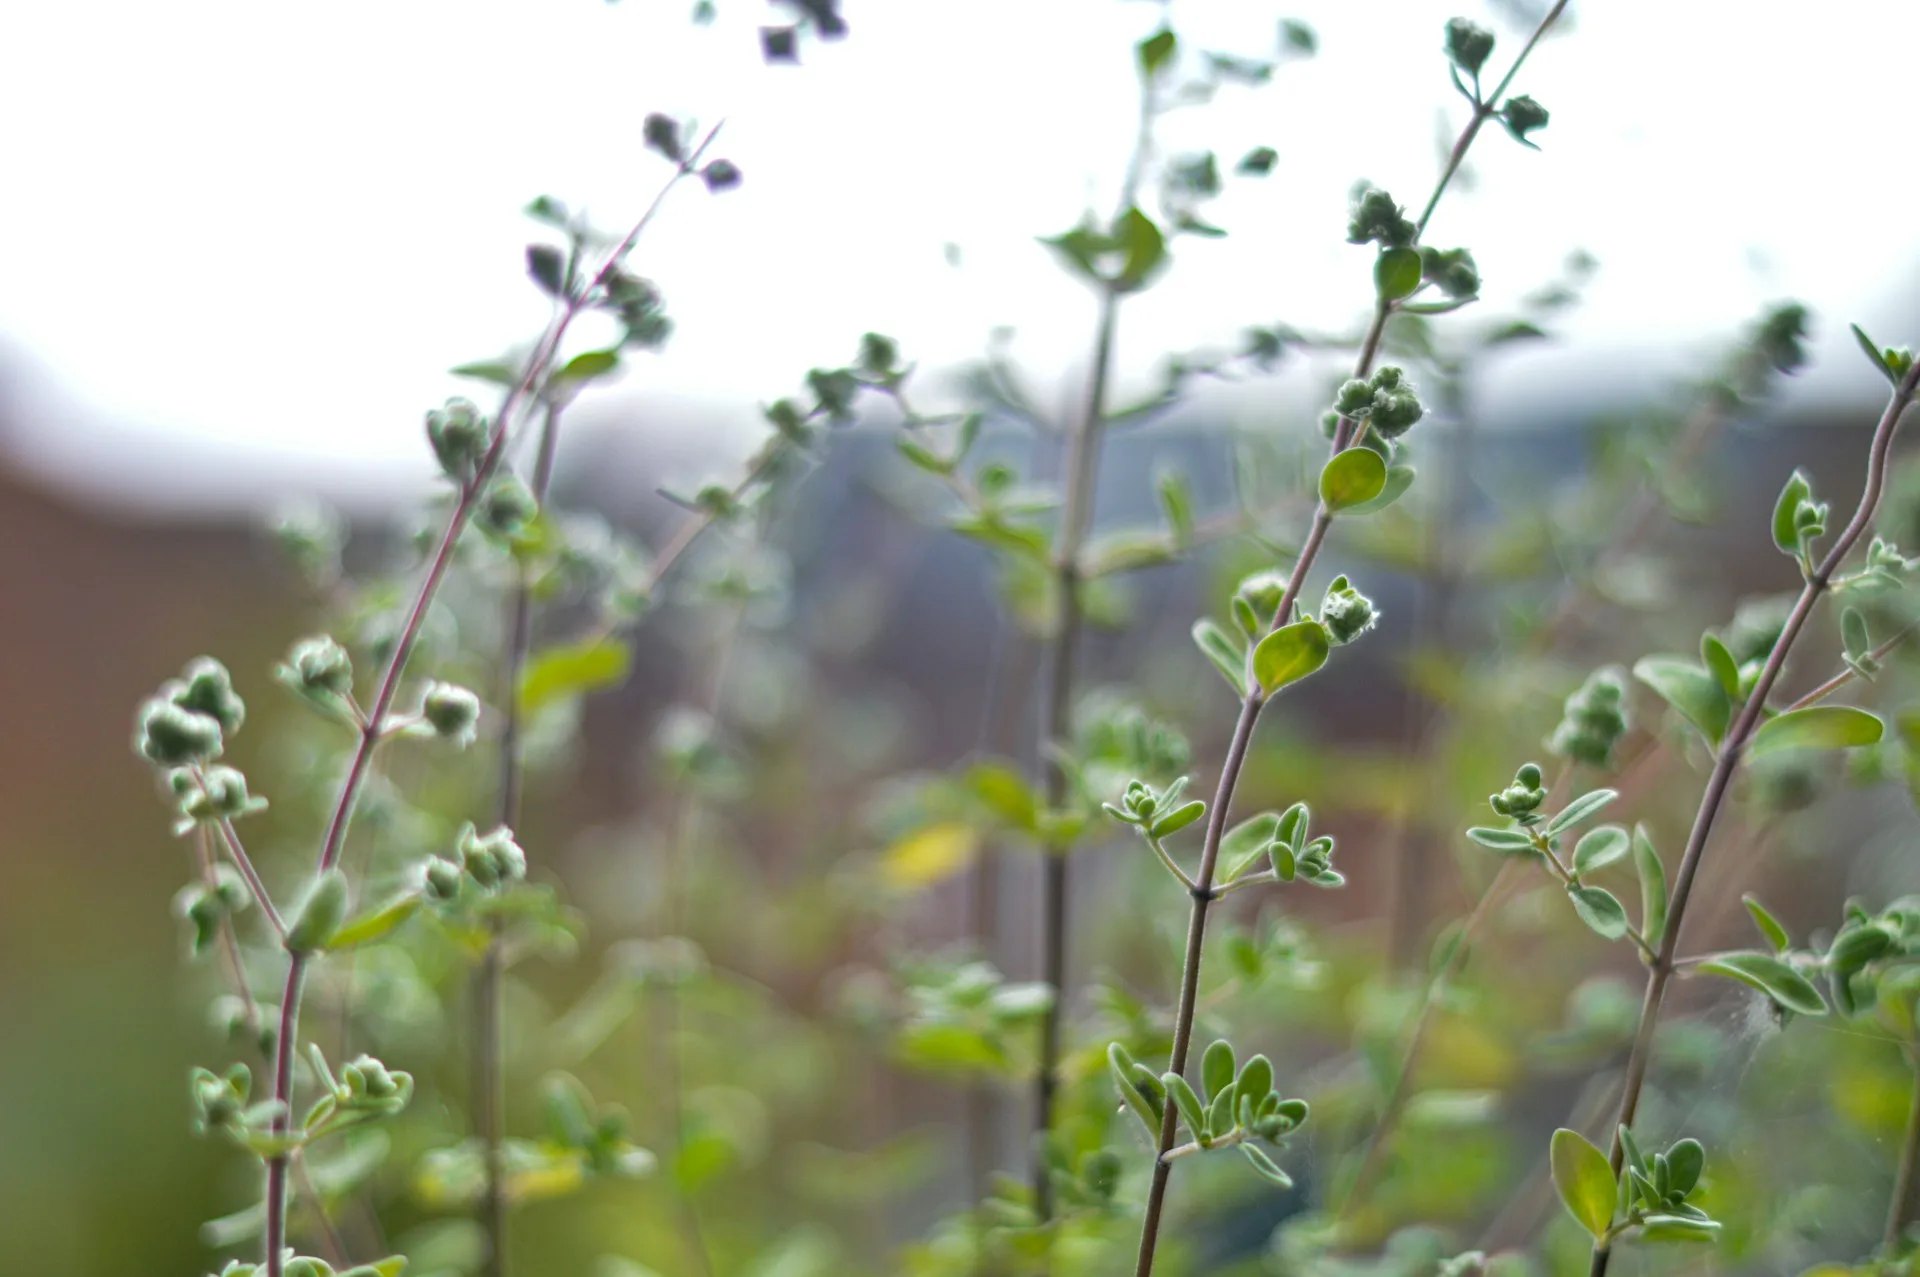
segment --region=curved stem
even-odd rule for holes
[[[348,829],[404,674],[433,599],[452,562],[456,546],[507,447],[515,417],[549,371],[570,325],[585,305],[584,298],[604,286],[677,184],[690,174],[718,132],[717,124],[678,168],[639,219],[607,257],[581,294],[568,297],[551,321],[517,382],[507,391],[495,420],[492,440],[473,477],[462,488],[381,677],[323,839],[316,868],[321,874],[337,865],[344,848]],[[273,1099],[281,1106],[270,1131],[283,1136],[291,1130],[293,1060],[298,1049],[298,1014],[310,954],[290,954],[275,1054]],[[266,1277],[284,1277],[284,1247],[289,1157],[283,1153],[266,1159],[265,1258]]]
[[[1896,386],[1873,434],[1862,495],[1852,518],[1806,581],[1747,701],[1720,746],[1674,882],[1666,931],[1649,973],[1639,1022],[1628,1061],[1609,1162],[1617,1176],[1625,1158],[1617,1128],[1632,1125],[1650,1061],[1654,1035],[1672,976],[1688,904],[1704,852],[1744,750],[1759,722],[1766,702],[1782,672],[1789,653],[1838,568],[1870,526],[1885,488],[1888,458],[1900,418],[1920,386],[1920,363],[1916,363]],[[1605,1277],[1611,1251],[1604,1243],[1596,1243],[1591,1255],[1589,1277]]]
[[[1171,1071],[1184,1072],[1190,1047],[1208,910],[1214,897],[1213,878],[1227,814],[1265,696],[1249,674],[1252,689],[1245,695],[1208,817],[1201,862],[1195,879],[1170,1063]],[[1163,1121],[1136,1260],[1135,1277],[1150,1277],[1153,1265],[1171,1167],[1164,1156],[1174,1145],[1178,1116],[1174,1105],[1168,1104]],[[1273,623],[1276,628],[1291,617],[1293,607],[1331,526],[1334,514],[1321,502],[1287,583]],[[1460,137],[1418,223],[1422,231],[1478,133],[1486,113],[1479,112]],[[1376,303],[1374,317],[1356,362],[1354,378],[1369,376],[1393,308],[1384,298]],[[1503,93],[1540,38],[1565,8],[1567,0],[1558,0],[1545,15],[1495,92],[1494,99]],[[1353,418],[1343,418],[1336,428],[1331,450],[1336,453],[1351,444],[1357,434]]]

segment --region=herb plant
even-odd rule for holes
[[[1416,211],[1367,181],[1353,188],[1344,238],[1367,269],[1354,332],[1250,322],[1237,348],[1166,354],[1154,393],[1116,406],[1122,320],[1191,244],[1251,232],[1212,210],[1231,185],[1284,180],[1281,153],[1173,150],[1173,116],[1264,86],[1318,46],[1298,22],[1254,54],[1197,48],[1165,16],[1130,49],[1138,101],[1121,184],[1077,225],[1039,241],[1093,307],[1085,388],[1055,421],[1003,345],[949,384],[880,332],[847,334],[852,358],[762,408],[768,435],[734,475],[665,497],[675,522],[653,545],[557,503],[556,465],[574,402],[669,341],[666,300],[631,264],[662,201],[693,179],[719,197],[745,180],[709,130],[654,113],[638,131],[665,184],[624,235],[542,196],[524,266],[553,313],[532,347],[452,370],[501,392],[493,413],[455,397],[425,416],[441,487],[423,532],[381,557],[314,512],[288,516],[277,535],[326,608],[330,633],[294,635],[273,676],[310,717],[280,786],[256,785],[228,753],[249,714],[226,665],[198,656],[137,708],[133,739],[193,856],[175,909],[223,982],[216,1012],[233,1049],[190,1073],[191,1123],[257,1162],[257,1197],[202,1231],[234,1277],[593,1271],[601,1277],[1165,1273],[1605,1275],[1618,1252],[1665,1272],[1709,1253],[1740,1269],[1910,1272],[1920,1163],[1920,896],[1837,899],[1840,923],[1800,939],[1763,903],[1762,855],[1846,828],[1817,758],[1845,750],[1850,785],[1920,777],[1920,726],[1849,702],[1902,696],[1920,490],[1894,453],[1920,363],[1853,330],[1889,389],[1849,517],[1818,496],[1839,483],[1794,469],[1767,520],[1725,511],[1742,537],[1767,530],[1798,581],[1792,598],[1750,600],[1712,629],[1657,564],[1674,523],[1709,519],[1715,451],[1806,362],[1807,310],[1770,306],[1670,416],[1601,434],[1597,455],[1551,495],[1472,430],[1483,369],[1543,341],[1596,267],[1584,254],[1513,312],[1480,320],[1480,265],[1434,229],[1472,161],[1519,163],[1550,137],[1548,108],[1516,88],[1569,6],[1556,0],[1512,52],[1466,17],[1431,33],[1465,115]],[[805,599],[866,586],[807,521],[818,492],[878,421],[894,447],[866,477],[989,563],[999,644],[967,744],[909,769],[887,714],[829,677],[871,654]],[[541,840],[540,785],[581,738],[583,701],[656,674],[672,688],[639,710],[639,808],[593,834],[618,848],[592,910],[562,903],[562,850]],[[1852,1067],[1898,1095],[1899,1135],[1865,1161],[1830,1141],[1819,1172],[1758,1166],[1746,1131],[1766,1121],[1767,1089],[1715,1081],[1722,1060],[1780,1056],[1799,1078]],[[1319,388],[1306,444],[1266,428],[1234,441],[1230,496],[1177,462],[1160,423],[1213,388],[1288,369]],[[1350,687],[1403,668],[1392,763],[1325,740],[1320,688]],[[934,1104],[916,1073],[966,1088],[962,1188],[902,1205],[941,1160],[891,1109]],[[1183,582],[1220,605],[1185,629],[1177,676],[1108,677],[1185,598]],[[1032,971],[995,934],[1002,859],[1036,856]],[[761,35],[769,62],[849,31],[835,4],[800,5]],[[1825,1178],[1877,1200],[1872,1226],[1826,1225]],[[1714,1022],[1729,997],[1758,1008],[1770,1036],[1756,1048]],[[965,872],[975,898],[952,946],[926,942]],[[273,788],[273,826],[307,830],[298,861],[254,845]],[[1758,928],[1760,946],[1682,949],[1722,930],[1723,914]],[[1358,933],[1333,917],[1356,895],[1385,920]],[[616,931],[582,976],[588,914]],[[1456,855],[1466,907],[1455,921],[1440,870]],[[1212,668],[1232,698],[1231,724],[1209,720]],[[588,1204],[556,1225],[531,1208],[570,1196]]]

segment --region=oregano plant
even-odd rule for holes
[[[1483,423],[1491,369],[1543,348],[1604,265],[1578,251],[1540,288],[1501,308],[1445,220],[1479,167],[1526,172],[1555,136],[1539,49],[1571,23],[1555,0],[1509,41],[1467,16],[1376,36],[1423,47],[1430,95],[1450,111],[1430,188],[1413,204],[1363,179],[1323,238],[1346,256],[1354,324],[1315,332],[1257,311],[1277,289],[1250,286],[1183,347],[1136,361],[1131,324],[1216,243],[1264,235],[1254,199],[1295,199],[1288,148],[1236,138],[1224,102],[1260,103],[1320,47],[1312,28],[1279,20],[1264,47],[1216,49],[1171,5],[1144,14],[1126,44],[1125,163],[1071,227],[1036,226],[1032,255],[1091,304],[1082,360],[1055,408],[1004,332],[961,369],[934,368],[905,329],[828,334],[838,352],[756,407],[755,439],[714,477],[604,465],[592,477],[651,501],[639,517],[571,508],[563,461],[613,382],[672,355],[668,300],[639,266],[668,199],[726,197],[749,180],[716,127],[640,112],[627,162],[661,172],[659,195],[619,233],[544,195],[520,266],[550,315],[532,343],[449,370],[468,389],[424,413],[435,487],[414,525],[384,537],[308,507],[274,528],[320,619],[285,625],[271,670],[195,656],[136,706],[132,739],[190,867],[172,907],[211,980],[221,1048],[191,1068],[182,1111],[245,1169],[245,1198],[200,1232],[228,1277],[992,1275],[1252,1272],[1421,1277],[1706,1266],[1837,1276],[1910,1272],[1920,1254],[1920,910],[1902,826],[1920,793],[1920,716],[1909,706],[1920,473],[1897,453],[1920,363],[1852,329],[1887,399],[1858,456],[1793,457],[1753,419],[1779,410],[1818,321],[1798,302],[1772,303],[1663,401],[1540,445]],[[782,4],[758,31],[763,60],[786,64],[851,30],[837,3]],[[281,734],[239,692],[257,673],[300,717]]]

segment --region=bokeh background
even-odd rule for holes
[[[725,121],[720,147],[746,174],[727,197],[671,204],[636,259],[662,287],[677,330],[665,349],[582,399],[561,450],[558,501],[659,544],[680,514],[655,494],[731,471],[764,430],[758,406],[839,364],[863,331],[889,334],[946,402],[992,349],[1019,373],[1039,416],[1064,419],[1084,377],[1093,314],[1036,240],[1103,206],[1124,162],[1132,116],[1131,48],[1161,7],[1118,0],[938,4],[847,0],[845,41],[807,41],[799,65],[766,65],[757,28],[793,15],[759,0],[724,0],[705,24],[679,2],[19,5],[0,25],[0,1236],[6,1272],[195,1273],[211,1265],[200,1223],[245,1199],[227,1151],[188,1132],[182,1076],[219,1047],[168,907],[186,864],[127,744],[132,707],[192,654],[219,653],[256,711],[241,754],[259,789],[297,788],[299,712],[276,697],[268,671],[324,608],[261,530],[288,498],[309,496],[347,514],[371,563],[411,525],[433,477],[419,416],[462,385],[444,372],[537,330],[544,306],[521,275],[526,201],[548,192],[618,223],[663,173],[639,133],[647,111]],[[1552,308],[1551,336],[1478,358],[1434,431],[1476,432],[1460,480],[1548,600],[1605,515],[1610,443],[1681,413],[1751,319],[1772,301],[1802,300],[1815,315],[1809,367],[1712,436],[1696,473],[1705,513],[1696,525],[1660,513],[1651,542],[1680,568],[1614,587],[1635,636],[1584,630],[1551,672],[1522,671],[1531,717],[1445,738],[1448,773],[1436,802],[1483,793],[1571,689],[1570,673],[1730,615],[1736,598],[1789,585],[1756,528],[1781,474],[1801,463],[1850,503],[1858,455],[1881,393],[1845,328],[1848,320],[1897,345],[1920,331],[1920,243],[1900,211],[1916,189],[1902,137],[1920,8],[1576,3],[1520,85],[1554,113],[1538,154],[1488,138],[1435,230],[1475,249],[1485,310],[1515,314],[1581,250],[1577,305]],[[986,1098],[893,1062],[839,1012],[849,974],[982,931],[988,957],[1015,979],[1037,969],[1030,856],[1008,852],[994,873],[962,872],[888,898],[863,815],[895,772],[946,770],[983,751],[1032,762],[1032,647],[999,618],[989,557],[927,519],[883,419],[840,434],[783,517],[794,576],[785,616],[746,648],[731,695],[764,772],[703,870],[685,930],[740,975],[700,1013],[715,1051],[749,1050],[773,1014],[790,1043],[791,1089],[809,1095],[861,1068],[860,1103],[796,1105],[794,1124],[735,1149],[750,1188],[713,1206],[727,1272],[883,1271],[892,1249],[968,1198],[980,1171],[1018,1167],[1024,1101]],[[1165,354],[1234,347],[1252,324],[1342,333],[1365,319],[1367,256],[1341,242],[1350,186],[1425,190],[1452,128],[1439,30],[1456,8],[1413,1],[1177,4],[1183,36],[1219,48],[1271,49],[1282,17],[1310,24],[1320,51],[1169,126],[1169,145],[1279,153],[1265,183],[1235,184],[1214,210],[1221,241],[1183,241],[1171,280],[1129,308],[1120,339],[1116,398],[1156,385]],[[1371,580],[1389,618],[1378,637],[1300,698],[1262,747],[1248,790],[1277,799],[1305,789],[1353,834],[1344,867],[1355,888],[1298,908],[1368,964],[1411,943],[1467,899],[1449,849],[1432,847],[1413,940],[1395,940],[1388,845],[1415,800],[1424,719],[1436,696],[1418,657],[1511,603],[1389,546],[1337,546]],[[708,678],[696,611],[669,600],[637,634],[633,680],[585,706],[582,743],[542,770],[525,840],[583,909],[591,939],[574,960],[529,976],[527,996],[558,1010],[592,984],[605,946],[655,928],[652,820],[674,797],[646,745],[663,714]],[[1289,358],[1273,375],[1204,386],[1154,427],[1117,439],[1105,461],[1102,526],[1150,518],[1155,468],[1177,463],[1203,501],[1229,500],[1233,438],[1283,449],[1308,437],[1339,358]],[[1203,776],[1227,724],[1227,696],[1186,644],[1192,620],[1251,562],[1234,552],[1154,574],[1088,646],[1088,687],[1136,678],[1150,702],[1179,709]],[[1918,887],[1904,795],[1877,791],[1825,823],[1819,870],[1783,854],[1774,874],[1798,928],[1837,917],[1838,901]],[[673,1273],[665,1199],[600,1189],[525,1223],[528,1272],[578,1272],[616,1250]],[[1140,957],[1136,921],[1153,896],[1117,837],[1091,855],[1077,888],[1075,965],[1166,993],[1159,958]],[[599,1082],[643,1110],[643,1026],[598,1059]],[[1335,1047],[1342,1014],[1277,997],[1255,1013],[1306,1025]],[[1044,473],[1046,439],[1002,413],[988,438]],[[1464,7],[1513,47],[1533,19],[1523,0]],[[295,874],[303,809],[287,802],[261,828]],[[1521,1129],[1552,1117],[1578,1078],[1538,1079]],[[458,1003],[427,1067],[457,1078]],[[402,1204],[397,1229],[431,1218],[430,1206]]]

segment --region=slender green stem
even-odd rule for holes
[[[1882,1257],[1891,1260],[1897,1255],[1911,1212],[1916,1173],[1920,1168],[1920,1059],[1916,1059],[1913,1044],[1903,1043],[1903,1052],[1913,1076],[1914,1085],[1909,1114],[1890,1198],[1883,1240]]]
[[[1564,10],[1569,0],[1556,0],[1555,4],[1542,19],[1506,73],[1490,95],[1480,100],[1480,104],[1454,144],[1442,174],[1417,223],[1419,235],[1423,234],[1441,199],[1466,156],[1485,121],[1494,114],[1511,83],[1539,41]]]
[[[1070,733],[1077,651],[1083,620],[1081,554],[1092,520],[1120,305],[1126,293],[1110,282],[1100,289],[1092,363],[1081,418],[1068,437],[1064,505],[1059,541],[1055,548],[1054,579],[1060,617],[1048,651],[1045,738],[1054,753],[1065,748]],[[1041,899],[1042,980],[1052,994],[1041,1021],[1039,1054],[1034,1081],[1035,1139],[1031,1175],[1036,1210],[1043,1221],[1053,1215],[1053,1196],[1045,1144],[1053,1129],[1066,998],[1070,846],[1044,847]],[[1122,213],[1134,206],[1150,149],[1156,107],[1152,81],[1143,82],[1137,131],[1118,205]],[[1066,805],[1071,777],[1061,757],[1049,756],[1043,794],[1049,811]]]
[[[1209,905],[1215,897],[1213,878],[1228,810],[1266,696],[1249,673],[1251,688],[1244,698],[1208,817],[1200,867],[1195,877],[1169,1069],[1184,1073],[1190,1048]],[[1163,1119],[1136,1262],[1135,1277],[1150,1277],[1153,1266],[1171,1168],[1164,1155],[1174,1147],[1178,1114],[1170,1103]],[[1323,502],[1317,506],[1308,535],[1296,559],[1273,622],[1275,627],[1288,620],[1335,517]],[[1422,233],[1488,114],[1479,111],[1455,145],[1447,165],[1431,194],[1418,225]],[[1370,374],[1394,306],[1381,298],[1357,358],[1354,376],[1362,379]],[[1563,11],[1568,0],[1558,0],[1541,21],[1490,99],[1497,102],[1545,31]],[[1336,427],[1331,451],[1336,453],[1353,443],[1358,433],[1354,419],[1344,417]]]
[[[1871,524],[1885,489],[1889,456],[1899,420],[1920,386],[1920,363],[1916,363],[1896,386],[1873,434],[1862,495],[1853,516],[1804,585],[1745,705],[1721,744],[1674,881],[1667,928],[1649,973],[1640,1019],[1627,1065],[1610,1158],[1616,1176],[1625,1156],[1616,1130],[1633,1123],[1650,1060],[1653,1040],[1669,984],[1694,882],[1717,817],[1725,801],[1742,754],[1763,713],[1768,698],[1782,672],[1790,652],[1834,574]],[[1597,1242],[1591,1254],[1589,1277],[1604,1277],[1612,1250],[1603,1242]]]
[[[717,133],[716,125],[662,188],[645,212],[609,254],[582,293],[563,301],[517,382],[507,391],[495,420],[493,438],[472,479],[462,488],[381,677],[321,844],[316,870],[322,873],[336,866],[345,847],[348,829],[404,674],[433,599],[452,562],[455,548],[507,447],[516,415],[549,371],[570,325],[585,305],[584,297],[605,285],[676,185],[691,173]],[[281,1107],[270,1128],[273,1135],[285,1136],[291,1128],[293,1064],[298,1048],[299,1011],[310,954],[290,954],[275,1053],[273,1100]],[[289,1156],[282,1154],[267,1159],[264,1242],[266,1277],[283,1277]]]

